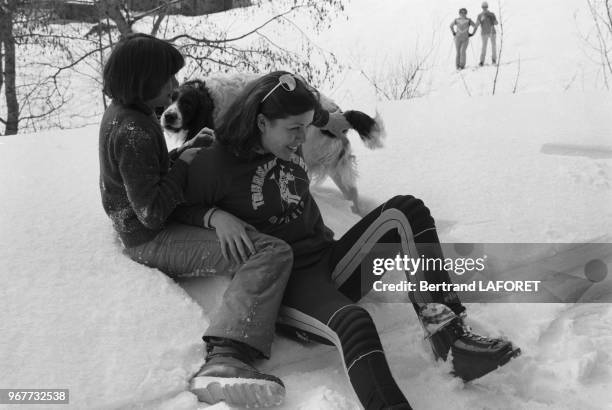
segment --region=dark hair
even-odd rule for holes
[[[460,15],[461,13],[465,13],[467,14],[468,12],[466,8],[463,8],[459,9],[459,11]]]
[[[183,67],[184,63],[183,57],[177,49],[166,41],[141,33],[132,33],[123,38],[114,48],[104,67],[103,76],[103,92],[112,99],[123,104],[141,103],[156,97],[165,83]]]
[[[262,98],[279,83],[279,77],[284,74],[291,74],[285,71],[276,71],[263,76],[249,83],[222,115],[219,126],[216,131],[216,138],[221,144],[229,147],[237,155],[241,157],[252,158],[255,154],[254,150],[261,147],[261,133],[257,125],[257,115],[260,113],[270,120],[282,119],[294,115],[298,115],[311,110],[319,111],[320,107],[318,93],[313,89],[298,76],[293,76],[296,80],[296,88],[292,91],[287,91],[281,87],[276,88],[262,104]]]

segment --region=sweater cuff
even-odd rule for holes
[[[179,205],[175,210],[172,215],[172,219],[180,223],[187,225],[196,226],[202,228],[209,228],[205,225],[206,217],[211,208],[204,207],[200,205]]]

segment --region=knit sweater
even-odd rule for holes
[[[189,166],[183,160],[177,160],[170,170],[170,159],[161,128],[151,109],[143,105],[124,106],[113,102],[105,112],[101,123],[99,136],[100,186],[103,207],[125,247],[133,247],[149,241],[162,230],[165,222],[178,204],[184,201],[183,191]]]
[[[333,232],[325,226],[319,209],[309,190],[309,180],[306,166],[299,149],[297,154],[293,154],[290,161],[285,161],[270,154],[259,155],[252,159],[244,159],[234,155],[227,147],[215,142],[210,148],[200,150],[190,165],[187,186],[185,192],[187,203],[196,206],[180,206],[174,214],[183,223],[201,225],[201,213],[193,217],[193,210],[216,206],[252,225],[259,231],[281,239],[288,243],[293,249],[295,267],[307,266],[320,258],[321,250],[329,246],[333,240]]]

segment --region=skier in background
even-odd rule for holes
[[[475,33],[476,27],[475,23],[471,19],[467,17],[467,9],[461,8],[459,11],[459,17],[454,19],[449,26],[454,37],[457,55],[456,56],[456,66],[457,70],[464,69],[466,64],[466,52],[469,42],[469,38]],[[469,30],[470,26],[475,28],[471,34]]]
[[[485,0],[481,6],[483,11],[478,16],[476,21],[475,32],[480,26],[481,28],[482,47],[479,66],[483,66],[485,61],[488,41],[490,40],[492,52],[492,64],[497,64],[496,37],[496,31],[495,27],[498,23],[497,19],[494,13],[490,12],[488,9],[488,4]]]

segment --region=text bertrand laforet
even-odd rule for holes
[[[373,290],[379,292],[386,292],[444,291],[471,292],[477,291],[486,292],[539,292],[540,280],[495,281],[491,280],[487,281],[480,280],[469,283],[430,283],[424,279],[417,282],[402,281],[398,283],[384,283],[379,280],[373,283]],[[398,255],[394,258],[374,258],[372,273],[377,276],[381,276],[386,272],[392,270],[404,271],[413,277],[418,271],[439,271],[444,270],[455,273],[457,275],[462,275],[467,272],[482,272],[485,268],[485,258],[411,258],[406,255],[402,256]]]

